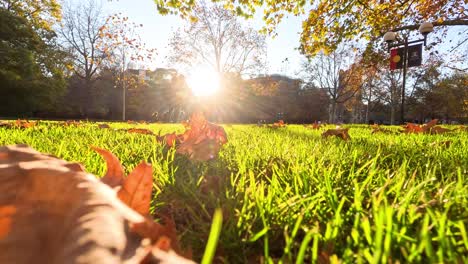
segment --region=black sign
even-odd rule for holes
[[[422,44],[416,44],[418,45],[408,46],[407,49],[407,67],[421,66],[422,62]],[[390,63],[390,67],[392,70],[397,69],[403,69],[404,47],[399,47],[401,48],[392,49],[390,53],[391,54]]]
[[[418,45],[409,46],[407,56],[408,54],[407,67],[409,67],[420,66],[422,63],[422,44],[416,44]]]

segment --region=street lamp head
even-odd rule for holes
[[[384,41],[388,43],[389,45],[392,42],[396,40],[396,34],[395,32],[389,31],[384,34]]]
[[[432,23],[428,22],[425,22],[421,24],[419,28],[419,32],[423,35],[425,36],[434,30],[432,29],[434,28]]]

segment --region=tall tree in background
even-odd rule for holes
[[[260,34],[252,28],[247,28],[243,26],[235,15],[230,11],[225,9],[222,5],[216,4],[209,5],[202,1],[197,4],[193,9],[193,15],[191,23],[181,31],[176,31],[169,44],[172,52],[168,60],[172,63],[184,66],[191,68],[195,66],[203,65],[211,67],[220,74],[232,72],[243,74],[257,74],[262,71],[265,64],[265,57],[266,47],[265,36]]]
[[[362,56],[358,57],[359,63],[361,67],[362,85],[360,93],[361,99],[365,106],[364,123],[368,123],[369,121],[370,112],[372,111],[375,104],[380,101],[381,97],[382,89],[382,72],[387,66],[385,58],[386,56],[383,52],[374,50],[372,46],[368,45],[366,50],[363,52]]]
[[[321,53],[313,59],[307,60],[303,65],[304,72],[307,76],[308,82],[315,83],[317,87],[326,90],[330,98],[330,107],[329,122],[333,123],[336,121],[337,109],[338,105],[345,103],[355,96],[355,95],[360,89],[360,84],[357,78],[360,67],[356,65],[349,65],[348,61],[350,57],[349,53],[343,49],[332,52],[329,54]]]
[[[121,89],[122,93],[122,119],[126,120],[126,98],[128,89],[137,89],[139,86],[139,82],[143,81],[144,77],[133,74],[127,74],[127,71],[132,67],[142,68],[143,71],[153,59],[156,53],[155,49],[149,48],[142,42],[138,31],[143,25],[129,21],[128,17],[115,14],[106,19],[106,23],[99,30],[99,34],[100,38],[98,44],[98,50],[104,54],[106,58],[105,63],[105,67],[116,72],[116,76],[115,85]]]
[[[395,120],[397,112],[398,106],[400,106],[401,100],[401,85],[402,76],[401,72],[391,70],[387,69],[384,69],[381,74],[382,74],[382,80],[381,84],[382,88],[380,92],[380,97],[383,101],[389,105],[390,109],[390,124],[395,124]]]
[[[53,24],[60,19],[59,12],[60,8],[55,1],[0,1],[0,56],[0,115],[17,115],[30,116],[40,111],[46,111],[54,108],[56,100],[62,93],[65,87],[64,74],[65,65],[64,54],[57,45],[55,32],[51,30]]]
[[[76,87],[69,87],[73,89],[77,89],[75,98],[82,114],[88,115],[92,110],[93,100],[92,89],[99,66],[106,55],[98,49],[97,44],[101,37],[100,32],[100,28],[106,23],[100,5],[94,0],[86,0],[82,2],[76,2],[65,7],[63,13],[63,18],[61,27],[59,32],[63,40],[63,45],[68,49],[73,61],[73,73],[81,80]]]

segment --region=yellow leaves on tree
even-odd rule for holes
[[[199,161],[207,161],[216,158],[221,148],[227,141],[227,136],[224,130],[224,128],[218,125],[208,122],[202,112],[193,113],[189,122],[185,124],[186,129],[185,133],[178,135],[174,133],[158,136],[158,140],[165,143],[169,147],[175,146],[177,153],[186,155],[191,159]]]

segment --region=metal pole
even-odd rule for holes
[[[406,81],[407,63],[407,57],[408,41],[408,37],[405,37],[404,40],[403,62],[403,82],[402,86],[401,103],[401,116],[400,118],[401,124],[404,124],[404,113],[405,93],[405,85]]]
[[[123,86],[122,84],[123,89],[122,93],[123,99],[123,106],[122,104],[123,109],[122,116],[122,120],[125,121],[125,116],[126,112],[125,114],[126,109],[125,104],[126,106],[126,94],[125,92],[126,88],[125,71],[124,69],[123,74]]]

